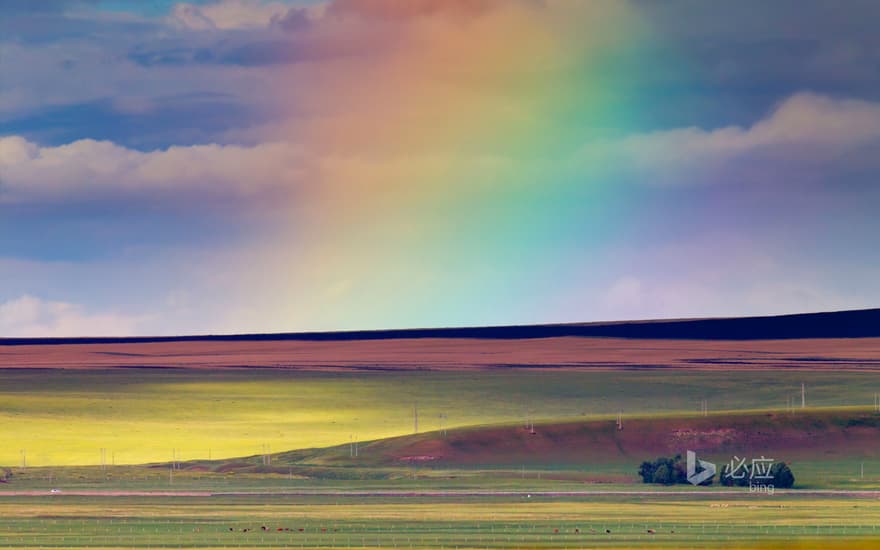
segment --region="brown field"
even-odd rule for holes
[[[600,369],[664,367],[717,370],[779,368],[818,370],[880,371],[880,338],[759,340],[741,341],[697,340],[665,340],[577,337],[522,339],[432,338],[337,341],[212,341],[34,345],[0,346],[0,368],[32,368],[81,369],[119,367],[185,368],[226,368],[259,367],[290,369],[341,369],[345,370],[420,369],[440,370],[509,367],[572,368],[586,367]]]

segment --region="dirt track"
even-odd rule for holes
[[[302,491],[252,492],[166,491],[103,491],[75,490],[52,493],[48,490],[10,491],[0,491],[0,498],[17,497],[50,497],[57,498],[74,496],[80,497],[219,497],[265,496],[322,497],[363,497],[418,498],[479,497],[552,498],[603,496],[642,496],[646,497],[687,496],[767,496],[765,495],[751,494],[743,490],[712,490],[694,489],[690,490],[607,490],[585,491],[504,491],[482,490],[422,491]],[[781,490],[775,490],[775,495],[798,496],[838,496],[858,498],[880,498],[880,490]]]

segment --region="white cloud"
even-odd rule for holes
[[[93,313],[78,305],[64,302],[42,300],[29,295],[24,295],[0,304],[0,337],[54,337],[77,336],[120,336],[137,334],[140,318],[110,313]]]
[[[728,172],[740,173],[756,167],[745,159],[756,156],[758,162],[774,161],[777,175],[780,168],[817,167],[834,162],[846,153],[865,146],[880,147],[880,103],[846,99],[837,99],[804,93],[788,98],[766,117],[749,127],[731,126],[709,130],[693,127],[631,135],[619,140],[589,144],[583,151],[582,162],[589,164],[600,163],[612,170],[624,170],[643,183],[674,184],[704,182],[723,167],[730,168],[731,161],[737,161],[736,169]]]
[[[196,189],[217,194],[247,195],[278,186],[289,185],[301,179],[305,168],[304,158],[298,147],[285,143],[266,143],[251,147],[211,144],[142,152],[122,147],[111,142],[86,139],[55,147],[40,147],[18,136],[0,138],[0,172],[4,186],[0,190],[0,200],[19,200],[32,197],[61,196],[99,190],[107,192],[144,189],[177,191]]]
[[[38,153],[38,148],[36,144],[32,143],[21,137],[17,136],[9,136],[11,137],[0,138],[0,167],[6,167],[27,162],[34,158]]]
[[[267,27],[273,18],[283,17],[291,7],[281,2],[257,0],[224,0],[217,2],[199,6],[189,3],[181,3],[174,6],[170,16],[171,24],[192,30],[231,29],[242,29]]]
[[[687,128],[633,135],[614,141],[605,141],[586,148],[573,169],[595,175],[599,165],[618,178],[621,174],[641,184],[682,184],[715,181],[720,178],[774,177],[784,173],[792,180],[802,172],[817,178],[835,167],[846,154],[864,148],[880,148],[880,104],[854,100],[841,100],[801,93],[786,100],[766,118],[747,128],[734,126],[708,130]],[[216,144],[172,147],[143,153],[109,142],[86,139],[55,147],[41,147],[18,136],[0,138],[0,199],[10,201],[98,191],[111,193],[144,189],[153,192],[193,190],[222,195],[247,196],[271,189],[292,188],[304,182],[318,182],[318,171],[326,175],[343,169],[357,159],[322,156],[318,150],[307,156],[301,148],[288,142],[269,142],[248,146]],[[343,180],[369,181],[371,171],[360,165]],[[436,169],[407,156],[404,165],[433,173]],[[877,155],[856,155],[855,162],[876,162]],[[388,165],[389,158],[379,159],[379,165]],[[850,154],[846,159],[849,167],[855,160]]]

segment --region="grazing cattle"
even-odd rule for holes
[[[229,527],[229,531],[234,531],[234,528],[233,527]]]
[[[299,528],[298,531],[300,532],[304,532],[304,528]]]
[[[577,534],[581,533],[580,532],[579,528],[575,528],[574,532]]]
[[[611,530],[609,529],[607,529],[606,528],[605,533],[610,534],[611,532]]]
[[[261,526],[261,530],[264,531],[268,531],[268,528],[265,526]]]
[[[554,534],[558,533],[559,532],[558,529],[554,529]]]
[[[647,529],[647,533],[650,534],[655,534],[655,530],[651,529]]]

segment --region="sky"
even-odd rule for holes
[[[813,0],[706,2],[695,0],[210,0],[198,2],[113,0],[0,1],[0,336],[155,335],[518,324],[699,316],[731,316],[880,307],[880,33],[880,2],[858,0],[839,4]]]

